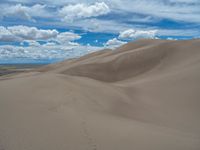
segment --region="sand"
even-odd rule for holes
[[[73,59],[59,63],[50,65],[24,73],[0,78],[0,150],[200,150],[200,40],[176,41],[154,40],[137,40],[139,41],[127,44],[114,50],[105,50],[87,55],[78,59]]]

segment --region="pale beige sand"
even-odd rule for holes
[[[74,59],[40,68],[32,72],[1,78],[0,83],[0,150],[200,150],[200,40],[182,41],[140,40],[121,47],[114,51],[106,50],[85,56],[79,59]]]

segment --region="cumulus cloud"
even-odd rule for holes
[[[38,29],[35,27],[21,26],[21,25],[19,26],[11,26],[6,28],[2,26],[0,26],[0,41],[3,42],[17,42],[27,40],[46,40],[51,39],[57,37],[58,33],[58,31],[56,30],[44,30]]]
[[[122,32],[120,32],[119,39],[131,39],[146,38],[155,38],[157,31],[158,30],[139,30],[129,29],[127,30],[126,30]]]
[[[13,35],[23,40],[46,40],[57,37],[58,33],[59,34],[57,30],[45,30],[39,29],[35,27],[21,26],[22,25],[18,26],[15,26],[7,27],[8,32],[9,32]]]
[[[6,30],[8,29],[2,26],[0,26],[0,41],[3,42],[9,42],[16,41],[20,41],[21,39],[14,35],[8,30]]]
[[[48,12],[46,9],[46,5],[34,4],[36,5],[30,6],[25,6],[21,4],[17,4],[15,5],[1,5],[0,8],[0,14],[1,18],[4,17],[8,17],[20,19],[26,20],[34,22],[37,21],[33,18],[36,17],[47,17],[49,13]]]
[[[35,27],[21,26],[12,26],[5,28],[7,27],[0,26],[0,42],[22,42],[24,41],[34,45],[37,44],[36,41],[43,41],[47,42],[50,41],[54,41],[61,44],[68,43],[70,42],[81,38],[81,36],[75,33],[71,32],[60,32],[60,33],[56,30],[55,29],[51,30],[47,30],[39,29]]]
[[[64,43],[71,41],[73,41],[81,38],[81,36],[77,34],[70,32],[63,32],[61,33],[57,36],[56,41],[63,44]]]
[[[105,44],[105,46],[112,48],[114,48],[127,43],[128,42],[121,41],[116,38],[115,38],[108,40]]]
[[[68,5],[63,7],[59,12],[60,16],[62,16],[64,21],[72,22],[73,21],[77,19],[81,19],[85,18],[94,17],[106,14],[110,12],[110,10],[107,4],[103,2],[97,2],[94,4],[88,5],[83,3],[79,3],[74,5]]]

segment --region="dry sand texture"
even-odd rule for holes
[[[45,66],[30,72],[15,75],[7,77],[1,77],[0,84],[0,150],[200,150],[200,40],[178,41],[150,40],[141,40],[122,46],[114,51],[110,50],[105,50],[87,55],[78,59],[74,59],[51,65]]]

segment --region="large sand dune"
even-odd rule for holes
[[[50,65],[33,70],[35,71],[0,78],[0,150],[200,150],[200,40],[176,41],[152,40],[140,40],[128,44],[114,50],[105,50],[87,55],[78,59],[73,59],[59,63]]]

